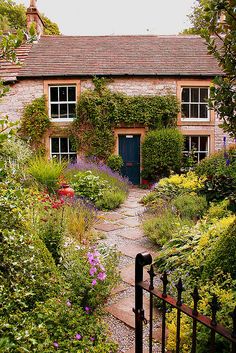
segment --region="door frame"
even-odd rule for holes
[[[148,130],[148,129],[144,127],[130,128],[124,127],[126,128],[115,128],[114,131],[115,143],[114,150],[114,154],[119,155],[119,135],[139,135],[140,137],[140,174],[142,170],[142,151],[141,147],[145,136]],[[141,181],[141,174],[140,176],[140,183]]]

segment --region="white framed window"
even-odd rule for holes
[[[50,154],[51,158],[55,158],[61,162],[62,161],[73,162],[71,163],[76,162],[77,158],[77,155],[75,147],[69,137],[51,137],[50,140]]]
[[[50,118],[54,121],[72,121],[76,116],[76,85],[59,85],[61,86],[51,85],[53,86],[49,86],[49,114]]]
[[[181,92],[181,120],[194,121],[209,121],[210,117],[210,112],[208,106],[209,92],[209,88],[207,87],[182,87]]]
[[[205,135],[201,135],[201,136],[196,135],[188,136],[190,135],[185,135],[185,144],[183,154],[187,157],[191,154],[193,158],[197,163],[209,155],[209,136]]]

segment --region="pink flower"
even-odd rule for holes
[[[75,337],[76,340],[80,340],[82,337],[78,332]]]
[[[91,309],[91,308],[86,306],[84,309],[85,309],[86,313],[89,313]]]
[[[59,344],[55,341],[53,344],[53,345],[55,349],[59,348]]]
[[[73,306],[72,305],[72,303],[68,300],[67,299],[66,305],[69,307]]]
[[[99,280],[104,281],[106,278],[106,273],[102,272],[100,272],[97,277]]]
[[[92,267],[89,272],[91,276],[95,276],[93,275],[97,272],[97,268],[93,267]]]
[[[94,279],[92,282],[92,286],[95,286],[97,283],[98,282]]]

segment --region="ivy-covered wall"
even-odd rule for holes
[[[165,127],[171,127],[176,126],[177,118],[177,114],[179,110],[179,105],[175,95],[157,96],[129,96],[125,93],[113,92],[107,87],[105,78],[95,78],[93,81],[94,85],[94,89],[88,89],[82,93],[78,102],[77,111],[77,117],[73,124],[71,135],[74,137],[80,151],[83,151],[86,155],[93,156],[106,160],[112,152],[114,147],[114,137],[113,130],[115,127],[126,126],[128,127],[140,125],[146,126],[150,129],[157,129]]]

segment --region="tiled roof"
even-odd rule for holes
[[[66,76],[115,75],[177,75],[200,76],[214,76],[222,73],[218,66],[216,61],[212,56],[208,54],[206,45],[202,39],[198,36],[179,36],[174,36],[43,36],[33,47],[25,61],[19,75],[21,77],[41,77]]]
[[[6,82],[15,81],[17,78],[20,68],[21,70],[21,65],[19,64],[23,64],[25,59],[29,53],[30,49],[32,48],[32,44],[24,44],[16,50],[16,55],[18,60],[18,64],[16,63],[3,60],[0,60],[0,79],[4,80]]]

